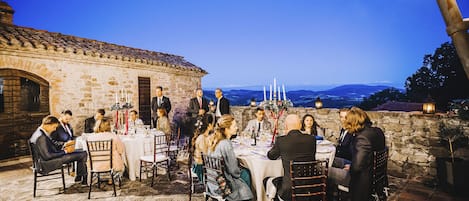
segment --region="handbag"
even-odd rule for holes
[[[176,158],[176,162],[182,164],[187,164],[185,165],[189,164],[189,153],[190,155],[189,151],[184,149],[184,150],[179,151]]]
[[[230,182],[222,175],[218,175],[220,176],[217,176],[216,180],[218,184],[218,189],[215,191],[219,194],[224,198],[228,196],[228,195],[232,193],[232,190]]]

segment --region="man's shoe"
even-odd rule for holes
[[[83,179],[81,183],[82,186],[88,186],[87,177],[87,175],[83,176]]]
[[[74,182],[75,180],[75,183],[81,182],[82,180],[82,176],[76,176]]]

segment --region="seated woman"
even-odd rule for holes
[[[171,128],[169,120],[167,116],[167,114],[165,108],[158,108],[157,111],[158,118],[157,122],[157,126],[156,129],[163,132],[167,137],[167,139],[170,139],[171,132]]]
[[[123,156],[125,148],[123,143],[118,136],[111,132],[110,120],[106,118],[97,121],[94,130],[95,134],[89,135],[87,137],[87,141],[96,141],[113,139],[112,149],[113,148],[112,152],[113,156],[112,160],[113,166],[114,171],[123,172],[125,167],[124,166]],[[105,170],[109,168],[109,163],[93,163],[94,168],[99,170],[100,169]]]
[[[238,129],[236,122],[233,116],[228,114],[224,114],[217,122],[215,128],[215,132],[213,135],[209,149],[209,155],[215,157],[221,157],[225,160],[226,170],[225,174],[226,178],[231,184],[232,193],[228,195],[225,199],[230,200],[234,200],[238,201],[243,200],[249,200],[253,198],[250,186],[250,178],[245,180],[243,178],[243,174],[246,169],[240,169],[230,139],[232,135],[236,133]],[[213,185],[209,185],[209,189],[212,194],[216,194],[216,190]],[[246,172],[248,176],[250,174]]]
[[[316,136],[320,136],[315,138],[319,139],[317,138],[321,139],[321,137],[324,137],[324,133],[322,128],[318,125],[314,118],[311,114],[305,114],[302,120],[302,125],[300,131],[304,134],[308,134]]]
[[[192,142],[194,152],[193,153],[194,163],[193,167],[194,171],[199,179],[199,181],[203,181],[203,174],[202,163],[203,165],[202,157],[201,153],[207,154],[208,150],[209,142],[209,135],[213,129],[213,117],[210,115],[205,115],[202,121],[202,123],[196,130],[193,137]]]

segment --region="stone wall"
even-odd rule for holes
[[[389,158],[388,168],[391,174],[411,175],[425,179],[434,179],[436,176],[436,157],[449,156],[449,154],[444,146],[439,143],[440,139],[438,135],[440,123],[450,127],[462,127],[466,136],[469,136],[469,122],[460,120],[459,118],[440,114],[432,115],[424,115],[420,112],[400,112],[378,111],[369,111],[368,114],[372,121],[374,126],[380,127],[384,131],[386,138],[386,144],[389,148]],[[280,133],[283,133],[283,123],[284,119],[287,114],[296,114],[301,117],[306,114],[312,114],[319,125],[325,129],[325,135],[327,139],[333,142],[337,142],[340,126],[338,114],[338,109],[319,109],[297,107],[288,109],[279,120],[279,125]],[[240,130],[244,128],[249,120],[254,118],[255,108],[249,107],[232,107],[231,109],[239,125]],[[456,151],[457,156],[467,158],[469,152],[467,148]],[[266,113],[272,123],[274,122],[268,111]]]

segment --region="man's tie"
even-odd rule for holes
[[[199,109],[202,109],[202,100],[199,98],[198,97]]]
[[[161,105],[161,98],[156,99],[159,101],[157,101],[158,103],[158,107],[162,106]]]
[[[261,122],[258,122],[258,128],[257,132],[259,133],[261,129]]]

